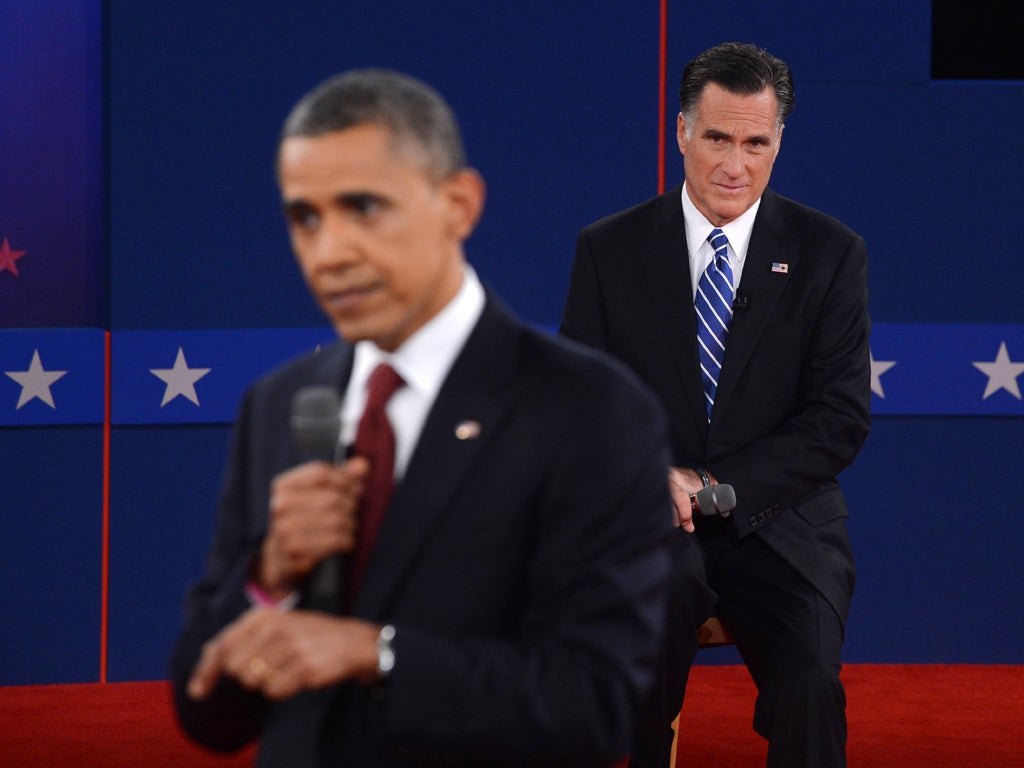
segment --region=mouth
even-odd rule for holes
[[[742,193],[747,188],[747,184],[736,184],[716,183],[715,185],[723,194],[730,195],[734,195]]]
[[[319,291],[320,302],[326,312],[333,316],[342,316],[358,312],[364,304],[380,291],[381,286],[378,282],[370,284]]]

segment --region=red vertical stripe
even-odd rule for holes
[[[105,364],[103,455],[102,501],[102,544],[101,567],[101,606],[100,629],[100,662],[99,678],[101,683],[107,683],[108,610],[109,580],[109,534],[110,488],[111,386],[111,334],[109,330],[105,333]]]
[[[665,191],[665,165],[666,123],[667,117],[665,105],[666,101],[667,53],[667,8],[668,0],[660,0],[659,52],[658,119],[659,120],[658,135],[658,195]]]

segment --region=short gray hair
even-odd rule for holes
[[[453,112],[440,94],[423,82],[402,73],[379,69],[361,69],[341,73],[320,84],[302,98],[293,108],[284,123],[281,141],[291,137],[313,137],[367,124],[374,124],[388,129],[399,142],[410,141],[424,153],[428,172],[438,180],[466,167],[466,158],[458,125]]]

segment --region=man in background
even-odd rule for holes
[[[231,751],[259,739],[259,766],[609,765],[630,750],[639,707],[653,684],[656,653],[663,642],[671,508],[663,471],[669,459],[665,415],[654,397],[624,367],[580,347],[539,333],[518,321],[480,282],[462,252],[483,208],[484,182],[466,163],[455,119],[440,96],[419,81],[391,72],[364,69],[333,78],[300,100],[285,123],[277,160],[278,179],[293,250],[311,292],[342,338],[337,343],[277,369],[250,388],[241,406],[206,572],[190,593],[172,664],[177,712],[188,735],[208,748]],[[290,438],[289,415],[295,393],[313,384],[335,389],[341,397],[338,455],[350,459],[305,462]],[[340,608],[334,613],[316,608],[312,594],[340,556],[343,562],[325,588]]]
[[[845,765],[845,693],[839,679],[841,646],[854,584],[854,564],[846,528],[847,508],[836,477],[855,458],[869,430],[870,375],[866,248],[861,238],[837,220],[774,193],[767,185],[794,100],[792,75],[786,63],[751,44],[726,43],[703,52],[686,67],[681,81],[677,136],[686,181],[667,193],[588,226],[580,233],[560,332],[619,357],[657,392],[669,413],[673,459],[668,471],[681,539],[696,529],[710,585],[718,594],[716,612],[730,630],[758,689],[753,728],[769,740],[768,765],[774,768],[831,768]],[[666,755],[667,725],[679,710],[688,667],[687,654],[671,654],[672,647],[686,648],[695,629],[675,607],[665,678],[665,710],[645,754]],[[692,514],[690,495],[715,482],[733,485],[738,502],[731,516]]]

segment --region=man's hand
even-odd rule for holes
[[[225,676],[235,678],[243,687],[263,693],[268,699],[281,700],[304,690],[321,688],[348,680],[372,683],[377,677],[377,638],[381,627],[363,621],[307,611],[281,611],[270,608],[253,608],[204,645],[202,654],[188,682],[188,695],[194,699],[203,699],[211,693],[220,679]]]
[[[694,532],[693,513],[690,495],[699,492],[704,486],[702,479],[694,470],[670,467],[668,473],[670,494],[672,499],[677,525],[688,532]]]
[[[271,484],[269,527],[254,574],[260,586],[275,598],[280,598],[294,590],[322,559],[335,553],[348,553],[354,548],[357,524],[356,510],[363,491],[362,483],[370,467],[364,458],[356,457],[341,465],[334,465],[324,462],[308,462],[276,475]]]

